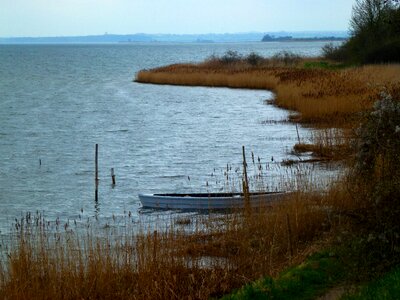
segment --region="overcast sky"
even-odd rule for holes
[[[174,33],[178,34],[195,33],[216,33],[284,31],[308,31],[347,30],[354,0],[200,0],[0,0],[0,36],[4,37],[19,36],[55,36],[108,34],[159,33]]]

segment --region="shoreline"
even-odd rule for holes
[[[380,65],[342,68],[330,62],[323,62],[318,58],[306,58],[287,56],[265,59],[255,56],[256,64],[249,63],[249,58],[236,57],[234,52],[232,57],[228,56],[217,58],[213,57],[203,62],[192,64],[183,63],[164,66],[148,70],[141,70],[135,76],[134,81],[138,83],[149,84],[183,86],[194,86],[265,90],[273,93],[272,105],[291,111],[289,115],[289,121],[313,127],[321,132],[320,136],[314,137],[311,144],[297,143],[292,151],[296,153],[312,152],[314,158],[324,160],[346,160],[351,154],[351,147],[349,140],[352,131],[358,124],[363,111],[367,111],[378,97],[383,85],[389,87],[395,85],[396,75],[400,78],[400,65]]]
[[[390,86],[394,84],[396,76],[400,77],[400,65],[382,65],[348,68],[341,70],[328,70],[323,68],[303,67],[312,59],[308,59],[292,66],[259,66],[253,67],[242,62],[230,64],[223,64],[213,61],[208,61],[197,64],[175,64],[148,70],[140,70],[134,78],[134,82],[167,85],[219,87],[268,90],[275,94],[275,106],[298,112],[297,121],[315,126],[347,128],[353,126],[354,115],[372,106],[373,100],[377,98],[383,86]]]

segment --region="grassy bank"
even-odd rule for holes
[[[363,285],[356,290],[348,293],[342,298],[345,300],[373,300],[394,299],[398,299],[400,296],[400,268],[397,267],[380,278],[369,283]]]
[[[308,258],[302,263],[285,271],[280,274],[276,278],[266,277],[243,287],[237,291],[223,298],[224,300],[265,299],[287,299],[298,300],[315,299],[325,294],[330,289],[348,277],[344,265],[339,256],[336,256],[334,252],[321,252]]]

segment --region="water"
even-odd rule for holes
[[[19,218],[27,212],[39,211],[49,219],[71,220],[83,217],[106,220],[130,213],[140,219],[140,204],[137,196],[138,192],[172,192],[216,190],[223,187],[223,170],[227,164],[240,165],[242,145],[262,158],[262,162],[279,161],[292,157],[289,152],[297,138],[294,125],[281,121],[287,118],[288,112],[264,103],[273,96],[268,91],[147,85],[131,82],[136,72],[142,69],[178,62],[200,61],[213,54],[219,55],[231,49],[243,54],[254,51],[267,57],[283,49],[306,55],[319,55],[322,43],[306,43],[195,44],[51,45],[12,45],[0,46],[0,231],[6,231],[15,218]],[[99,144],[99,202],[94,202],[94,153],[95,143]],[[115,168],[117,186],[111,187],[110,168]],[[307,136],[307,129],[301,129],[300,135]],[[216,179],[217,172],[222,178]]]

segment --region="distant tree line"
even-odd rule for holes
[[[296,41],[341,41],[346,39],[343,37],[328,36],[316,37],[305,37],[295,38],[291,36],[282,36],[276,37],[272,35],[267,34],[262,38],[262,42],[277,42]]]
[[[400,62],[400,0],[356,0],[353,9],[350,24],[350,38],[343,45],[335,47],[331,44],[326,45],[323,49],[325,57],[330,59],[352,63],[373,63]]]

